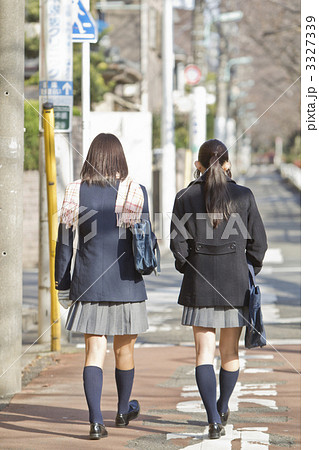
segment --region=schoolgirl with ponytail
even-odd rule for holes
[[[195,163],[196,169],[196,180],[176,195],[171,226],[171,249],[175,258],[175,268],[184,274],[178,301],[183,306],[182,325],[193,327],[196,355],[195,375],[199,391],[206,410],[209,427],[209,438],[216,439],[225,434],[225,426],[229,417],[228,403],[238,378],[239,372],[238,344],[243,326],[247,324],[248,316],[249,284],[247,260],[254,266],[255,275],[261,270],[263,260],[267,247],[267,241],[263,223],[251,190],[238,184],[232,179],[231,166],[226,146],[220,140],[212,139],[203,143],[199,150],[198,159]],[[215,351],[215,342],[216,328],[220,328],[219,348],[221,360],[219,375],[219,397],[216,402],[216,378],[213,364]]]
[[[198,157],[200,160],[195,163],[197,170],[196,174],[198,178],[201,173],[206,174],[205,181],[205,200],[206,210],[208,214],[213,213],[220,213],[223,215],[223,219],[228,219],[231,212],[231,201],[228,189],[226,175],[231,179],[230,163],[228,157],[228,152],[226,146],[221,142],[215,139],[207,141],[201,146]],[[215,229],[220,224],[221,219],[213,219],[212,222]]]

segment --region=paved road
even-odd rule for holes
[[[114,425],[117,401],[114,374],[114,359],[110,351],[107,355],[104,373],[102,404],[103,417],[109,432],[109,438],[93,443],[88,440],[88,414],[83,390],[82,379],[83,352],[61,354],[54,358],[53,363],[13,398],[9,406],[0,412],[0,448],[14,450],[53,450],[57,448],[81,450],[93,447],[114,450],[133,448],[140,450],[185,449],[198,450],[209,449],[232,450],[253,450],[287,448],[300,449],[300,377],[291,364],[299,370],[299,348],[290,345],[277,347],[278,352],[269,347],[260,351],[248,351],[241,349],[241,373],[230,403],[231,415],[226,428],[226,435],[217,441],[207,440],[206,414],[201,403],[194,376],[194,349],[189,346],[155,347],[140,347],[135,350],[136,375],[132,396],[141,402],[141,416],[124,429],[117,429]],[[218,374],[219,366],[217,359],[215,365]]]
[[[283,182],[277,172],[271,166],[251,167],[250,173],[239,182],[253,189],[266,228],[269,244],[264,267],[257,279],[262,291],[263,311],[269,345],[261,350],[251,352],[241,347],[241,375],[231,402],[232,415],[226,436],[217,442],[208,441],[205,437],[205,420],[194,378],[194,353],[191,328],[180,326],[181,307],[176,304],[181,278],[174,268],[171,255],[164,256],[162,275],[146,277],[149,298],[148,303],[150,330],[138,338],[136,353],[137,376],[133,393],[141,400],[145,414],[125,438],[114,429],[111,434],[115,436],[108,438],[107,448],[122,448],[126,446],[142,449],[181,448],[194,449],[218,448],[225,449],[268,449],[284,447],[300,448],[300,199],[300,194]],[[29,272],[25,274],[25,304],[36,305],[36,273]],[[72,335],[72,344],[74,349],[81,352],[82,337]],[[60,366],[62,379],[68,361],[62,356]],[[109,426],[115,403],[114,398],[108,409]],[[81,401],[82,392],[74,394],[75,405]],[[82,433],[85,421],[83,410],[80,421]],[[35,334],[24,334],[26,341],[30,342]],[[25,433],[32,433],[32,417]],[[215,365],[218,372],[220,362],[217,351]],[[86,448],[81,445],[73,447],[72,441],[67,441],[71,448]],[[82,365],[82,354],[71,358],[78,358]],[[64,427],[60,434],[64,435],[68,432]],[[30,397],[25,402],[33,402],[34,398]]]

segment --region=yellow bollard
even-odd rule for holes
[[[43,106],[43,121],[45,152],[45,161],[47,185],[48,216],[49,238],[50,266],[50,281],[51,303],[51,351],[61,351],[61,331],[60,312],[57,292],[55,288],[55,248],[58,229],[57,210],[56,168],[54,134],[54,111],[52,103],[45,103]]]

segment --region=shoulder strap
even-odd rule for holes
[[[251,286],[255,286],[256,282],[255,277],[254,269],[251,263],[249,262],[247,262],[249,271],[249,275],[250,281]]]

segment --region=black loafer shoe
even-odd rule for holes
[[[104,425],[97,423],[91,423],[90,428],[90,432],[89,436],[91,440],[98,440],[104,437],[108,437],[108,433]]]
[[[118,413],[115,420],[115,425],[118,427],[124,427],[128,425],[130,421],[137,418],[140,412],[140,406],[137,400],[133,400],[129,402],[129,409],[128,413],[124,414],[120,414]]]
[[[220,437],[225,435],[225,430],[223,426],[220,424],[215,422],[211,424],[209,424],[209,431],[208,433],[209,439],[219,439]]]
[[[225,426],[227,423],[229,416],[230,410],[228,409],[226,413],[220,413],[219,411],[219,413],[221,420],[222,425]]]

